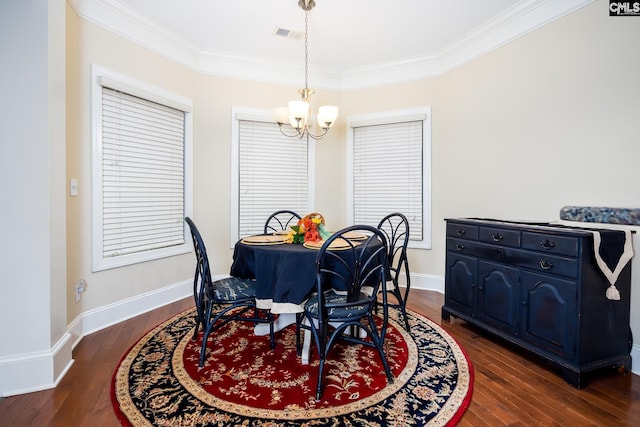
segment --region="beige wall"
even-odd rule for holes
[[[632,51],[633,41],[640,39],[640,21],[611,18],[606,13],[606,2],[596,2],[441,77],[423,81],[345,94],[342,112],[357,114],[426,105],[432,105],[432,137],[433,251],[413,251],[410,258],[412,271],[444,275],[444,218],[469,216],[514,219],[557,220],[560,208],[565,205],[640,207],[640,191],[637,184],[640,147],[636,123],[640,114],[640,87],[635,80],[640,73],[640,55]]]
[[[67,114],[67,175],[79,179],[79,197],[67,198],[68,250],[68,279],[67,298],[69,323],[82,313],[130,298],[190,279],[193,274],[193,255],[189,254],[95,273],[91,272],[91,157],[90,66],[95,64],[193,100],[194,218],[207,243],[213,274],[227,274],[231,263],[229,228],[230,220],[230,173],[231,110],[234,106],[269,110],[275,105],[285,104],[291,96],[298,96],[295,88],[202,75],[189,70],[78,17],[72,9],[67,7],[67,37],[68,41],[67,70],[68,87]],[[342,196],[325,203],[318,203],[317,208],[333,216],[343,216]],[[318,157],[331,159],[328,149],[342,145],[335,138],[323,140],[324,148],[317,150]],[[75,303],[74,282],[83,277],[88,285],[80,303]],[[325,201],[333,190],[332,183],[318,182],[319,199]],[[339,103],[340,94],[327,92],[316,98],[318,102]]]
[[[67,84],[68,88],[67,107],[67,176],[79,179],[79,196],[67,198],[67,270],[68,282],[67,286],[68,322],[74,320],[80,313],[101,307],[184,280],[192,271],[192,266],[186,264],[187,255],[95,273],[91,273],[91,149],[90,66],[94,63],[126,75],[186,96],[192,96],[196,89],[198,75],[183,68],[79,18],[68,5],[67,10]],[[76,304],[74,298],[74,283],[79,278],[84,278],[88,285],[81,301]]]
[[[640,73],[640,58],[633,43],[640,38],[640,20],[607,17],[605,1],[598,1],[436,79],[342,93],[319,91],[314,100],[318,103],[331,102],[341,106],[340,118],[331,137],[316,143],[316,208],[335,226],[346,225],[345,160],[346,122],[347,116],[430,105],[432,109],[432,138],[433,250],[411,250],[410,258],[412,273],[440,276],[444,274],[444,218],[466,216],[523,219],[556,220],[563,204],[640,207],[640,192],[637,186],[637,167],[640,151],[635,122],[640,115],[640,85],[633,81]],[[80,178],[81,196],[68,200],[68,317],[70,321],[80,313],[190,278],[192,271],[192,254],[93,274],[91,268],[89,65],[95,63],[194,100],[194,217],[199,224],[214,259],[214,273],[227,273],[231,260],[228,229],[229,219],[231,107],[236,106],[267,109],[284,103],[295,94],[295,88],[197,74],[79,18],[69,10],[68,20],[68,176]],[[89,287],[80,304],[73,303],[73,282],[78,277],[86,277]]]

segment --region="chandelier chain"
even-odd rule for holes
[[[308,89],[308,11],[305,11],[305,89]]]
[[[279,127],[281,133],[287,137],[310,138],[317,140],[323,138],[335,122],[338,114],[338,107],[334,106],[322,106],[318,108],[317,122],[320,128],[320,132],[316,134],[311,133],[309,120],[313,120],[310,111],[310,99],[314,91],[310,89],[308,84],[309,76],[309,11],[313,9],[315,5],[315,0],[299,0],[298,4],[305,12],[305,21],[304,48],[305,52],[304,63],[304,89],[298,90],[302,97],[302,101],[293,101],[289,102],[289,109],[283,108],[279,108],[275,110],[274,118]]]

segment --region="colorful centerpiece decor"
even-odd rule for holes
[[[301,244],[308,242],[316,242],[325,240],[332,234],[325,229],[325,221],[323,216],[318,213],[311,213],[300,219],[295,226],[291,226],[291,230],[286,238],[286,243]]]

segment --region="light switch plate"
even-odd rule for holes
[[[78,196],[78,180],[74,178],[71,178],[70,181],[70,196]]]

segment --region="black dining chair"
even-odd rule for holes
[[[310,330],[319,356],[319,366],[315,399],[320,400],[322,393],[322,384],[326,361],[333,346],[340,340],[375,348],[380,356],[388,381],[392,383],[393,379],[383,348],[388,316],[386,305],[383,304],[383,313],[377,325],[374,319],[374,307],[378,293],[382,289],[383,300],[386,300],[386,279],[387,245],[386,238],[380,230],[366,225],[358,225],[345,228],[333,234],[321,247],[316,259],[316,292],[304,303],[303,312],[297,314],[296,325],[296,343],[299,356],[302,350],[301,330]],[[344,237],[346,233],[363,233],[371,236],[367,239],[355,241]]]
[[[396,212],[388,215],[383,218],[378,225],[378,229],[382,231],[387,239],[388,245],[387,259],[389,268],[389,273],[387,277],[387,292],[395,298],[395,302],[387,301],[388,306],[399,310],[404,320],[405,329],[410,332],[409,324],[406,309],[406,305],[410,290],[410,275],[407,257],[407,248],[409,237],[409,224],[405,215]],[[403,273],[405,277],[404,293],[399,286],[400,277]]]
[[[204,242],[199,231],[194,223],[190,218],[186,216],[185,221],[190,228],[197,262],[193,285],[193,293],[197,313],[196,326],[192,340],[197,339],[199,327],[202,327],[203,333],[199,366],[203,367],[204,363],[209,335],[231,321],[247,321],[255,323],[268,323],[270,328],[269,336],[271,348],[275,347],[273,316],[270,311],[258,309],[255,302],[256,291],[253,281],[234,277],[227,277],[212,282],[210,271],[210,266]],[[253,309],[253,313],[248,316],[244,315]]]
[[[300,215],[295,212],[288,210],[280,210],[271,214],[268,218],[265,223],[264,230],[264,234],[270,234],[286,230],[291,226],[297,225],[297,221],[301,219]]]

